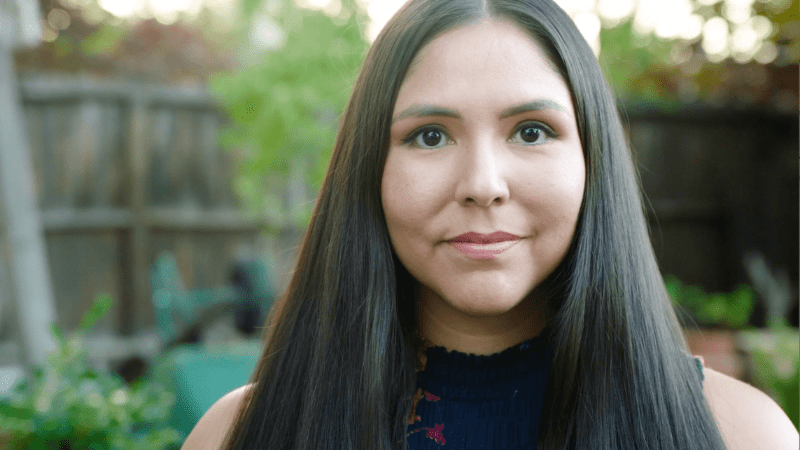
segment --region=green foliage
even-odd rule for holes
[[[254,210],[285,218],[289,225],[304,226],[310,216],[311,206],[306,203],[285,205],[278,191],[285,190],[292,173],[297,173],[303,184],[318,187],[323,177],[335,139],[339,115],[344,108],[367,47],[359,21],[359,12],[343,10],[339,17],[330,17],[322,12],[297,8],[290,4],[283,4],[282,13],[271,19],[286,33],[283,47],[264,54],[259,62],[236,72],[212,77],[210,88],[229,115],[231,123],[221,137],[223,147],[248,151],[238,171],[235,187],[244,203]],[[243,6],[249,10],[256,7],[250,2]]]
[[[166,425],[175,397],[159,384],[144,380],[129,388],[118,375],[94,371],[89,366],[83,343],[84,336],[108,310],[114,301],[107,295],[98,298],[82,319],[77,331],[67,339],[56,325],[51,330],[58,343],[58,349],[50,354],[44,367],[37,368],[30,378],[24,379],[14,387],[9,397],[0,399],[0,428],[10,439],[11,449],[49,450],[53,449],[96,450],[111,450],[170,449],[177,448],[183,437],[178,431]]]
[[[123,28],[107,23],[103,23],[98,29],[81,41],[81,47],[84,53],[91,56],[98,55],[107,55],[113,53],[119,46],[126,33]]]
[[[765,331],[749,331],[740,333],[742,344],[750,355],[754,383],[771,395],[787,414],[794,424],[796,429],[800,424],[800,343],[797,329],[777,326]]]
[[[603,29],[600,35],[601,50],[598,59],[619,98],[627,99],[652,104],[657,104],[664,109],[675,109],[680,106],[674,104],[674,95],[668,91],[669,85],[662,83],[658,76],[675,69],[669,59],[673,43],[654,36],[638,36],[633,28],[633,22],[630,20],[614,27]]]
[[[614,21],[606,23],[600,33],[600,52],[598,58],[619,98],[627,103],[668,112],[675,112],[685,107],[684,103],[714,103],[720,101],[721,96],[732,101],[738,94],[738,88],[742,87],[740,77],[731,76],[731,66],[737,66],[730,55],[727,60],[720,61],[707,55],[702,44],[703,34],[690,39],[682,37],[660,38],[654,32],[644,33],[635,29],[635,12],[620,22]],[[749,10],[749,16],[768,20],[771,28],[769,36],[759,37],[758,41],[777,45],[778,53],[786,55],[778,65],[796,63],[798,54],[797,29],[798,0],[756,0],[746,6]],[[722,1],[709,3],[691,0],[692,13],[702,18],[704,24],[711,19],[722,19],[729,25],[728,48],[731,56],[735,53],[732,44],[738,26],[727,17]],[[762,102],[770,102],[769,97],[763,97]]]
[[[664,277],[666,288],[672,300],[678,315],[684,325],[693,322],[702,326],[719,327],[741,329],[747,326],[755,304],[755,290],[751,287],[742,283],[733,293],[706,293],[700,286],[687,286],[674,276],[668,275]]]

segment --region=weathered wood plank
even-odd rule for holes
[[[152,208],[145,212],[146,222],[151,229],[192,231],[205,232],[215,231],[223,233],[228,232],[256,232],[263,229],[266,225],[263,219],[246,217],[241,211],[233,210],[209,210],[169,208]]]
[[[135,81],[111,80],[88,77],[71,77],[41,75],[24,78],[20,83],[20,90],[24,103],[39,102],[45,103],[79,101],[93,99],[129,102],[132,97],[141,97],[146,106],[166,106],[198,109],[217,110],[219,106],[207,90],[198,86],[171,86],[143,84]]]
[[[89,204],[93,206],[110,206],[115,204],[119,205],[118,198],[122,188],[121,184],[122,162],[120,156],[123,145],[122,125],[127,118],[123,114],[121,104],[117,102],[105,102],[99,104],[101,113],[95,133],[97,133],[98,149],[94,165],[91,169],[93,182],[89,186]]]
[[[134,221],[133,212],[126,208],[87,208],[79,209],[68,207],[48,208],[42,210],[42,221],[45,231],[50,234],[70,232],[123,229],[131,227]]]
[[[151,169],[148,174],[147,181],[148,202],[152,205],[164,205],[175,204],[177,184],[175,180],[176,176],[175,171],[180,170],[180,166],[170,161],[173,156],[170,148],[173,142],[174,128],[174,114],[169,109],[160,109],[150,110],[149,116],[150,130],[150,147]]]
[[[231,209],[206,210],[181,208],[147,208],[141,215],[140,219],[148,229],[172,230],[230,233],[242,233],[257,232],[267,225],[264,219],[248,217],[240,211]],[[91,232],[127,229],[132,228],[137,219],[132,211],[126,208],[93,208],[80,209],[70,208],[49,208],[42,211],[42,219],[43,227],[48,234],[71,233],[84,231]]]
[[[186,109],[174,109],[174,126],[169,149],[170,176],[175,184],[175,195],[173,206],[184,205],[196,206],[197,202],[193,197],[192,174],[194,167],[194,156],[196,132],[192,115]]]
[[[225,179],[219,176],[219,169],[223,156],[220,151],[217,144],[219,133],[219,120],[216,115],[209,113],[199,115],[199,134],[197,140],[196,155],[197,167],[198,195],[203,206],[208,207],[220,204],[223,200],[223,189],[231,183],[231,179]]]
[[[137,304],[150,304],[149,269],[150,261],[148,255],[150,243],[148,226],[144,221],[143,215],[147,207],[145,186],[146,186],[147,149],[145,137],[147,132],[146,125],[147,106],[144,98],[139,97],[134,99],[132,106],[130,132],[128,136],[128,148],[129,186],[131,203],[130,208],[134,218],[128,237],[125,243],[123,275],[126,285],[124,293],[124,300],[121,304],[119,319],[119,331],[125,335],[130,335],[136,330],[137,320],[135,313]]]
[[[122,294],[120,274],[122,270],[119,258],[120,250],[120,232],[112,231],[89,233],[47,234],[47,247],[50,265],[50,271],[53,285],[58,287],[54,290],[55,304],[59,323],[65,331],[73,331],[84,314],[100,295],[110,295],[115,299],[115,303],[107,316],[95,325],[95,331],[117,332],[117,316],[124,305]]]
[[[52,291],[40,218],[34,190],[33,165],[18,92],[17,80],[12,56],[8,49],[0,47],[0,195],[2,199],[0,206],[4,208],[5,231],[0,239],[6,239],[10,256],[12,295],[15,301],[15,308],[20,326],[20,340],[24,349],[22,361],[27,367],[43,364],[49,351],[55,348],[55,342],[48,329],[55,320]]]

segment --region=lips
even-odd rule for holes
[[[486,244],[490,244],[502,242],[519,240],[521,237],[505,232],[499,231],[489,234],[483,234],[472,232],[459,235],[449,241],[452,243],[463,243]]]

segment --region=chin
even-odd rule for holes
[[[522,294],[518,297],[504,298],[500,298],[496,295],[483,296],[459,299],[456,297],[449,301],[445,300],[448,305],[453,308],[464,314],[477,317],[501,315],[510,311],[522,303]]]

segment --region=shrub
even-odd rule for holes
[[[84,335],[108,310],[113,302],[111,297],[103,296],[98,298],[82,319],[77,331],[67,340],[55,324],[51,330],[58,343],[58,348],[49,355],[44,366],[34,369],[31,375],[16,384],[8,398],[0,399],[0,427],[12,449],[41,450],[108,450],[176,449],[184,437],[180,433],[166,424],[175,400],[174,395],[156,382],[141,380],[130,387],[116,374],[91,370],[83,343]]]
[[[740,333],[741,346],[750,354],[753,382],[768,393],[781,407],[785,411],[796,427],[800,424],[800,378],[798,374],[800,369],[800,343],[797,328],[775,326],[767,330],[749,331]]]
[[[683,326],[694,325],[723,328],[740,329],[747,327],[755,305],[756,298],[754,289],[746,284],[740,284],[733,293],[707,293],[701,287],[685,285],[674,276],[668,275],[664,277],[666,288],[672,300],[677,314]]]

